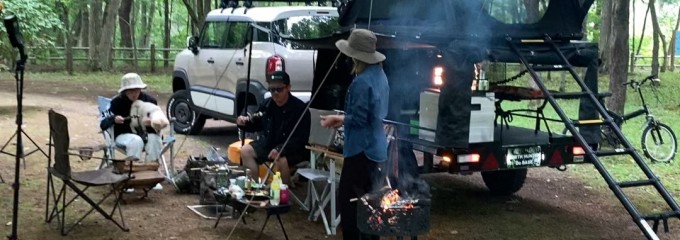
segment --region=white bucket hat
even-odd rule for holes
[[[370,64],[375,64],[383,61],[387,58],[381,53],[376,51],[377,36],[371,31],[364,29],[354,29],[349,36],[348,40],[338,40],[335,44],[338,49],[343,53],[348,56]]]
[[[121,86],[119,90],[118,89],[118,93],[121,93],[126,90],[131,89],[145,89],[148,85],[144,84],[140,76],[136,73],[126,73],[121,79]]]

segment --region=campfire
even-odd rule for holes
[[[426,232],[429,228],[430,199],[410,197],[408,193],[395,189],[390,186],[388,180],[388,186],[375,193],[366,194],[357,200],[362,203],[358,204],[357,213],[357,223],[360,230],[365,233],[374,235],[385,236],[416,236]]]

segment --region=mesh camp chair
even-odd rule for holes
[[[174,185],[173,177],[174,173],[174,166],[172,162],[174,158],[174,144],[176,140],[174,135],[173,122],[171,119],[169,129],[169,134],[166,136],[162,136],[162,149],[158,158],[158,163],[133,163],[132,169],[136,178],[131,180],[128,187],[132,187],[144,190],[144,197],[146,197],[150,189],[164,180],[166,180]],[[113,126],[101,132],[105,141],[105,145],[104,156],[98,168],[103,168],[112,166],[110,159],[114,159],[117,151],[125,155],[125,147],[121,145],[116,144],[114,137]],[[111,98],[98,96],[98,108],[100,116],[100,121],[111,116],[109,110]],[[165,176],[158,174],[157,170],[160,164],[163,168]],[[120,163],[114,166],[119,169],[124,169],[128,168]],[[164,155],[169,152],[169,164]]]
[[[70,142],[68,128],[68,122],[66,117],[50,109],[48,114],[49,118],[50,135],[47,183],[46,220],[49,223],[56,219],[60,224],[61,234],[66,235],[76,226],[80,224],[88,215],[95,211],[99,213],[124,231],[129,231],[125,224],[120,202],[123,191],[123,187],[132,177],[130,173],[122,174],[115,172],[110,168],[77,172],[72,171],[70,163],[70,156],[83,156],[79,153],[72,153],[79,148],[70,148]],[[92,207],[81,218],[67,228],[66,223],[67,210],[77,199],[81,199]],[[108,190],[98,202],[92,199],[87,191],[92,187],[108,188]],[[113,196],[113,208],[109,213],[102,208],[101,203]],[[71,190],[76,194],[67,201],[67,189]],[[55,178],[62,181],[61,187],[56,186]],[[118,162],[130,161],[134,159],[122,160],[111,159],[111,161]],[[92,195],[100,196],[102,192],[93,192]],[[120,219],[114,218],[117,210]],[[93,149],[91,146],[86,149]],[[51,164],[54,159],[54,165]]]

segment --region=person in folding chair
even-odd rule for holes
[[[290,184],[291,173],[297,164],[309,160],[309,153],[305,146],[308,142],[310,131],[310,114],[304,102],[291,94],[290,76],[282,71],[277,71],[267,80],[272,97],[265,100],[259,107],[256,113],[251,116],[238,116],[237,125],[246,132],[261,132],[257,139],[241,148],[241,159],[244,166],[250,169],[250,177],[254,179],[258,178],[258,165],[270,161],[275,161],[281,173],[281,177],[284,184]],[[284,150],[282,147],[291,134],[290,139]],[[295,126],[301,116],[302,119],[296,129]]]
[[[160,165],[158,161],[161,156],[163,146],[160,131],[168,125],[167,120],[157,121],[158,116],[140,116],[149,112],[149,108],[154,108],[153,114],[162,114],[155,98],[143,91],[147,86],[138,74],[134,73],[127,73],[121,79],[121,86],[118,92],[119,94],[112,99],[109,108],[109,116],[101,120],[100,124],[100,128],[105,131],[113,125],[113,132],[115,144],[124,150],[126,156],[145,160],[140,164],[135,164],[134,168],[136,178],[127,186],[131,188],[141,188],[144,192],[143,198],[147,197],[148,191],[152,188],[158,190],[162,189],[161,183],[165,178],[156,171]],[[146,152],[145,158],[142,158],[142,152]],[[166,119],[163,115],[162,119]]]
[[[100,127],[103,131],[114,125],[114,138],[117,145],[123,147],[127,156],[145,160],[147,162],[156,162],[160,156],[162,148],[162,140],[159,134],[161,129],[156,129],[148,118],[143,116],[131,116],[131,110],[135,101],[139,100],[157,105],[157,100],[152,96],[142,91],[148,86],[143,82],[140,76],[135,73],[127,73],[121,79],[121,86],[117,93],[120,93],[111,100],[109,110],[111,116],[101,121]],[[143,151],[146,151],[146,157],[142,158]],[[130,124],[138,126],[133,130]]]

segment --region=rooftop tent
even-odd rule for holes
[[[365,27],[370,23],[371,27],[375,32],[398,36],[403,35],[419,36],[424,38],[433,35],[434,39],[451,38],[461,39],[488,38],[497,38],[504,39],[506,35],[515,38],[542,38],[547,35],[553,38],[568,39],[581,39],[583,35],[582,24],[594,0],[549,0],[544,4],[539,4],[539,16],[532,17],[531,11],[524,6],[523,1],[515,0],[434,0],[424,1],[402,0],[348,0],[339,9],[341,26],[350,27],[354,26]]]

